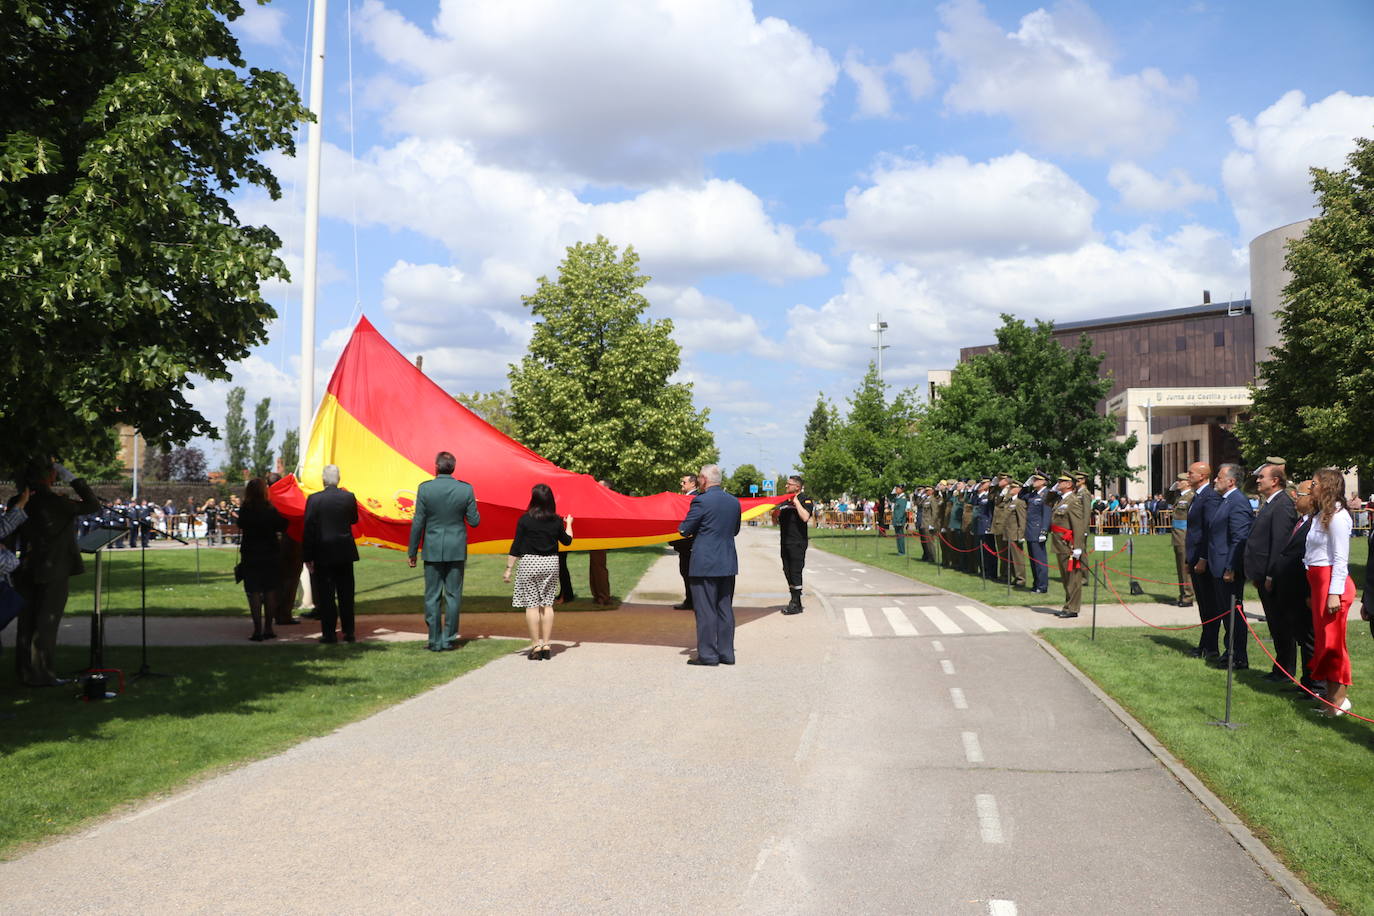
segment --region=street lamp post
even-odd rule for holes
[[[881,384],[882,378],[882,351],[889,347],[882,344],[882,336],[888,327],[888,323],[881,320],[881,316],[878,312],[875,323],[869,324],[869,330],[874,332],[876,336],[876,345],[872,348],[877,351],[877,363],[878,379]]]

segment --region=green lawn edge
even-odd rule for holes
[[[118,698],[92,704],[77,700],[75,687],[20,689],[10,677],[0,701],[0,752],[6,777],[0,784],[0,861],[15,858],[41,843],[68,835],[135,803],[175,792],[222,772],[283,752],[305,740],[325,735],[455,679],[524,646],[523,640],[484,639],[468,641],[455,651],[434,654],[418,642],[342,644],[335,646],[158,647],[155,667],[177,677],[134,680]],[[107,664],[129,672],[138,668],[137,648],[107,648]],[[85,649],[59,648],[59,670],[76,670],[85,664]]]
[[[1269,667],[1259,647],[1251,645],[1252,670],[1236,672],[1231,719],[1244,725],[1232,731],[1210,724],[1224,715],[1225,674],[1183,654],[1197,641],[1194,631],[1168,632],[1142,628],[1099,630],[1096,641],[1083,629],[1043,629],[1038,634],[1117,702],[1210,789],[1317,895],[1341,913],[1374,914],[1374,825],[1370,799],[1374,799],[1374,725],[1347,718],[1333,721],[1316,715],[1280,687],[1260,679]],[[1361,700],[1359,684],[1374,683],[1374,646],[1365,627],[1351,626],[1348,636],[1357,687],[1352,689],[1357,711],[1366,714],[1374,703]],[[1256,631],[1267,640],[1267,629],[1260,623]]]

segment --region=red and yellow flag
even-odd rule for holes
[[[527,510],[532,485],[545,482],[554,492],[559,513],[575,516],[575,550],[614,548],[672,541],[691,499],[675,492],[635,498],[601,487],[591,476],[563,470],[502,433],[444,392],[383,338],[365,317],[361,319],[339,360],[315,417],[302,466],[302,482],[288,476],[272,488],[273,503],[292,522],[292,536],[300,536],[306,494],[320,490],[322,469],[330,463],[340,467],[341,486],[357,496],[360,520],[354,532],[360,543],[406,550],[418,484],[433,476],[433,460],[439,451],[451,451],[457,458],[455,477],[469,482],[475,489],[482,523],[468,532],[470,553],[505,553],[510,547],[518,518]],[[768,511],[781,497],[742,500],[746,520]]]

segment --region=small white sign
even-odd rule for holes
[[[1098,552],[1112,552],[1114,549],[1112,536],[1094,536],[1094,550]]]

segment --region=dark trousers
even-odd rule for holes
[[[781,557],[784,575],[793,598],[799,600],[803,589],[803,572],[808,541],[799,542],[782,542],[781,547]]]
[[[290,624],[293,620],[293,613],[303,565],[301,543],[283,534],[280,572],[274,621],[277,624]]]
[[[734,638],[735,622],[733,608],[733,598],[735,586],[735,576],[704,577],[692,575],[690,582],[696,622],[698,660],[709,663],[735,661]]]
[[[1291,630],[1291,623],[1283,613],[1277,594],[1265,589],[1262,579],[1255,587],[1261,603],[1273,645],[1273,652],[1277,666],[1289,672],[1293,672],[1296,655],[1296,641]]]
[[[610,604],[612,600],[607,563],[607,550],[592,550],[588,552],[589,568],[589,586],[595,603],[602,605]]]
[[[1210,571],[1200,574],[1190,570],[1189,574],[1193,587],[1197,604],[1199,618],[1202,623],[1198,647],[1203,653],[1219,653],[1218,642],[1221,625],[1220,620],[1211,620],[1221,612],[1221,606],[1217,605],[1215,580]]]
[[[1225,633],[1222,645],[1223,651],[1234,649],[1234,660],[1236,664],[1248,663],[1248,630],[1237,609],[1243,584],[1239,582],[1229,582],[1213,576],[1215,595],[1215,613],[1224,615],[1219,623],[1224,627]],[[1225,613],[1229,607],[1231,613]]]
[[[1027,539],[1027,549],[1030,559],[1033,587],[1043,592],[1048,591],[1047,544],[1037,539]]]
[[[1308,587],[1304,570],[1300,568],[1294,581],[1276,579],[1272,602],[1276,606],[1275,615],[1283,619],[1285,632],[1291,638],[1301,662],[1301,672],[1294,671],[1291,654],[1287,660],[1279,654],[1276,636],[1276,656],[1289,672],[1302,678],[1303,682],[1311,686],[1311,671],[1315,639]]]
[[[691,542],[689,541],[684,544],[676,545],[675,548],[678,553],[679,572],[683,582],[684,595],[683,602],[687,609],[691,609],[693,605],[689,581],[689,570],[691,555]]]
[[[996,537],[991,534],[981,535],[978,554],[981,559],[983,577],[996,581],[999,580],[998,568],[999,564],[996,549]]]
[[[572,584],[568,564],[568,553],[560,551],[559,560],[560,602],[565,603],[573,601],[576,597]]]
[[[19,590],[26,604],[18,613],[15,650],[17,675],[20,683],[31,685],[48,685],[57,680],[55,653],[58,633],[68,597],[70,581],[66,574],[62,574],[47,582],[21,581]]]
[[[336,625],[340,625],[346,637],[354,637],[354,600],[355,586],[353,562],[334,564],[315,563],[311,578],[312,589],[321,625],[322,635],[326,641],[336,638]]]
[[[933,562],[935,557],[933,545],[934,536],[934,532],[928,531],[922,531],[920,538],[923,561],[929,562]]]

